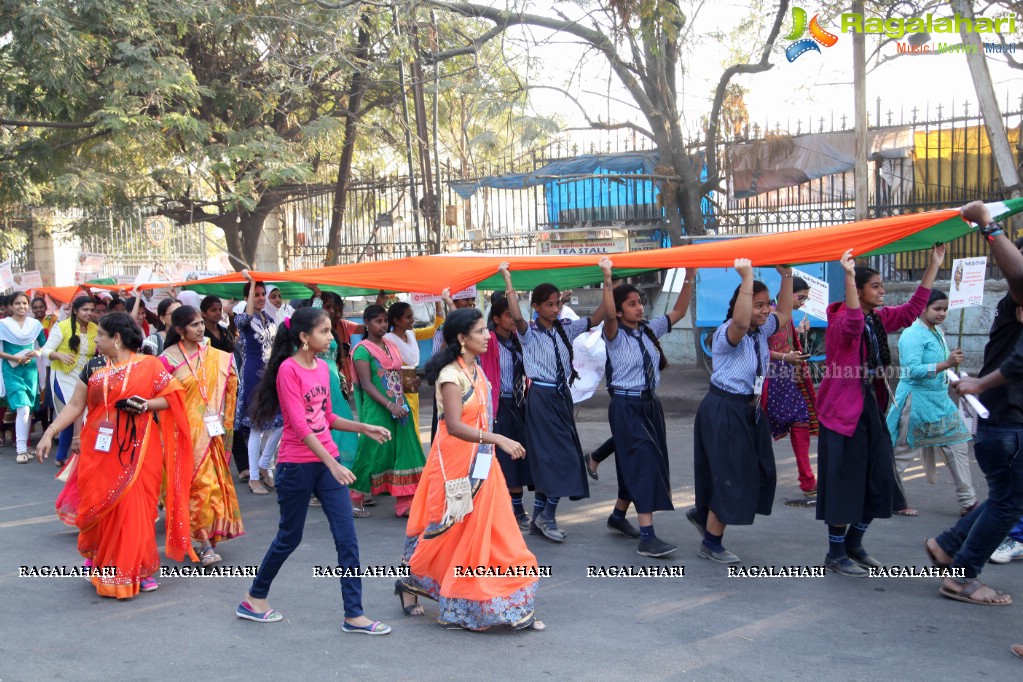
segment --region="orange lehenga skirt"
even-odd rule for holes
[[[160,564],[154,525],[158,514],[157,504],[166,467],[167,481],[165,550],[168,557],[180,561],[187,555],[194,559],[188,536],[188,493],[192,470],[191,444],[181,397],[181,385],[167,374],[158,359],[147,356],[135,356],[128,362],[134,366],[129,381],[123,382],[123,368],[103,368],[92,375],[89,382],[89,413],[81,433],[82,448],[75,471],[80,499],[74,523],[79,527],[78,552],[102,572],[91,579],[100,596],[130,598],[138,594],[141,580],[157,572]],[[167,398],[171,408],[159,413],[159,423],[155,422],[153,412],[132,417],[115,409],[110,410],[110,419],[115,425],[114,439],[109,452],[100,452],[95,447],[99,424],[104,418],[102,374],[110,371],[108,404],[133,395]],[[114,576],[101,573],[113,569]]]
[[[449,436],[444,420],[440,414],[437,433],[414,498],[408,522],[404,556],[410,571],[407,583],[440,604],[440,621],[458,624],[468,629],[480,630],[497,625],[520,625],[533,617],[535,594],[538,582],[536,558],[528,549],[514,515],[504,477],[495,457],[486,480],[472,480],[473,511],[458,523],[442,523],[445,501],[445,480],[438,457],[438,450],[442,451],[445,473],[449,479],[465,476],[476,458],[477,445]],[[489,426],[489,388],[481,370],[472,386],[463,386],[463,422],[475,428]],[[468,569],[490,568],[505,571],[526,571],[533,575],[468,577],[463,574]],[[436,384],[439,405],[443,374]]]

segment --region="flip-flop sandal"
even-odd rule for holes
[[[16,463],[28,463],[30,459],[29,454],[26,452],[22,453],[18,453],[16,457]]]
[[[366,626],[358,626],[343,622],[341,628],[343,632],[350,633],[357,633],[369,635],[385,635],[391,632],[391,627],[378,621],[375,621]]]
[[[938,559],[936,555],[931,549],[927,543],[929,541],[925,540],[924,547],[926,553],[930,559],[933,566],[940,568],[947,568],[951,567],[951,563],[946,563],[942,562]]]
[[[373,515],[370,512],[362,508],[353,508],[353,518],[369,518]]]
[[[261,622],[266,623],[279,621],[283,619],[283,615],[272,608],[264,612],[260,613],[253,610],[248,602],[242,601],[236,609],[236,617],[256,622]]]
[[[367,496],[363,501],[363,507],[369,507],[376,506],[377,502],[375,498]]]
[[[907,508],[893,512],[897,515],[908,517],[915,517],[919,515],[919,510],[912,508]]]
[[[950,599],[979,605],[1002,606],[1007,606],[1012,604],[1011,597],[1009,602],[998,602],[989,600],[973,599],[972,596],[977,590],[983,587],[989,587],[977,579],[973,579],[964,585],[961,590],[957,591],[952,590],[945,586],[939,588],[940,594]],[[1007,594],[990,588],[995,594],[995,598],[1011,596]]]
[[[223,560],[221,556],[211,547],[201,553],[200,558],[201,565],[204,567],[210,566]]]

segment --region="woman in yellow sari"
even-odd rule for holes
[[[218,543],[242,535],[244,531],[240,510],[224,443],[225,435],[233,429],[237,388],[237,377],[233,364],[233,356],[204,344],[205,324],[199,311],[190,306],[181,306],[172,313],[161,359],[168,371],[185,389],[184,401],[192,437],[194,470],[191,484],[189,507],[192,539],[199,544],[198,553],[203,567],[219,562],[223,558],[214,550]]]
[[[93,358],[82,372],[78,386],[62,412],[46,430],[35,451],[40,462],[48,456],[54,436],[89,409],[80,436],[81,450],[77,466],[80,501],[75,521],[79,529],[78,550],[93,571],[92,582],[100,596],[126,598],[158,588],[154,575],[159,571],[160,562],[153,525],[162,481],[166,480],[165,515],[165,551],[168,558],[181,562],[186,555],[196,561],[189,539],[188,505],[192,466],[192,450],[181,385],[166,372],[159,359],[138,354],[143,338],[136,324],[124,313],[109,313],[100,320],[96,340],[97,349],[104,357]]]

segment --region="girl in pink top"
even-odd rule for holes
[[[360,561],[348,486],[356,477],[338,462],[339,453],[330,435],[330,429],[358,432],[382,443],[391,436],[387,429],[343,419],[334,414],[331,406],[328,369],[324,361],[316,358],[316,354],[327,350],[332,339],[330,318],[322,309],[309,307],[298,310],[278,330],[264,376],[255,395],[252,415],[258,424],[280,411],[283,417],[283,431],[275,479],[281,514],[278,533],[266,554],[248,593],[236,610],[237,617],[260,622],[276,622],[284,617],[269,607],[266,599],[271,583],[284,562],[300,543],[311,496],[316,495],[328,520],[338,553],[338,566],[358,570]],[[364,617],[361,601],[361,578],[342,577],[340,581],[345,613],[341,631],[377,635],[387,634],[391,627]]]
[[[818,497],[816,516],[828,524],[829,550],[825,558],[825,566],[838,574],[866,578],[869,568],[881,565],[863,549],[863,536],[873,518],[891,518],[892,510],[906,507],[895,468],[891,435],[882,416],[887,407],[889,393],[887,374],[891,364],[887,335],[911,324],[925,308],[935,276],[944,258],[945,246],[937,245],[932,249],[931,260],[919,287],[910,300],[900,306],[884,307],[884,288],[881,275],[871,268],[855,267],[851,249],[842,255],[841,264],[845,271],[845,301],[828,306],[828,328],[825,340],[826,371],[819,390],[817,407],[820,430],[818,441]]]

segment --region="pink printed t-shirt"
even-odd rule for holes
[[[337,417],[333,414],[330,397],[330,382],[328,368],[323,360],[317,360],[315,369],[302,368],[293,358],[288,358],[281,364],[276,381],[283,420],[283,433],[280,443],[278,462],[287,463],[309,463],[322,461],[304,444],[303,439],[310,434],[315,434],[328,453],[333,457],[338,457],[339,453],[330,433],[330,425]]]

